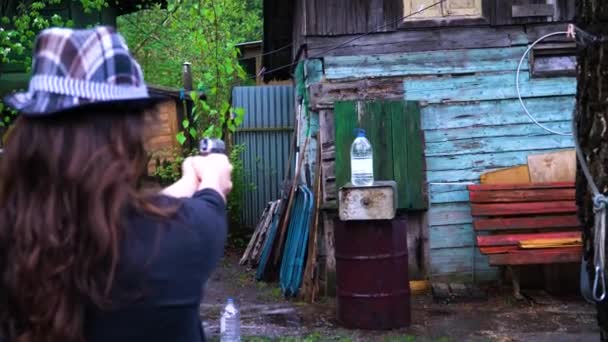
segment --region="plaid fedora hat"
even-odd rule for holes
[[[137,105],[150,106],[167,99],[157,96],[150,96],[143,78],[141,67],[131,55],[122,36],[109,27],[100,26],[92,29],[77,30],[61,28],[44,29],[38,36],[35,43],[32,68],[32,74],[27,91],[10,94],[4,98],[5,103],[22,114],[28,116],[45,116],[85,106],[100,105],[121,102],[131,102]]]

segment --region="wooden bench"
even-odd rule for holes
[[[514,266],[538,264],[572,263],[580,262],[582,253],[580,224],[577,217],[575,199],[575,187],[573,183],[544,183],[540,184],[517,184],[507,185],[489,184],[468,186],[477,245],[482,254],[488,255],[490,266],[506,266],[511,275],[515,297],[521,298],[519,282],[519,277],[514,270]]]

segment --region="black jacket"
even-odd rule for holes
[[[211,273],[222,256],[227,234],[227,222],[226,207],[220,195],[212,190],[201,190],[191,198],[177,200],[164,197],[159,200],[162,205],[179,206],[176,216],[168,220],[142,214],[130,213],[123,233],[120,264],[117,271],[113,299],[115,308],[108,310],[91,309],[87,312],[85,329],[87,342],[196,342],[205,341],[199,310],[203,288]]]

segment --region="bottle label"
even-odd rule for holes
[[[369,174],[373,173],[373,160],[370,158],[366,158],[364,159],[352,159],[351,162],[351,170],[353,174]]]

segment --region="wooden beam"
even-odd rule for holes
[[[469,195],[471,203],[502,203],[525,202],[557,201],[575,200],[575,189],[557,188],[559,189],[521,190],[509,190],[487,191],[471,191]]]
[[[517,246],[521,241],[543,239],[560,239],[581,238],[581,231],[570,231],[568,232],[537,233],[521,234],[505,234],[493,235],[477,236],[477,242],[478,246],[483,247],[508,246]]]
[[[519,265],[542,264],[565,263],[580,263],[582,252],[582,248],[578,247],[573,247],[569,248],[561,248],[537,250],[514,251],[504,254],[489,255],[489,262],[491,266],[508,265]]]
[[[446,27],[426,29],[412,29],[368,35],[336,49],[332,49],[348,40],[351,36],[310,36],[306,38],[309,55],[315,57],[361,55],[371,55],[393,53],[402,53],[418,51],[428,51],[501,47],[507,47],[529,43],[523,27],[491,27],[485,26],[473,27],[466,26],[462,27]]]
[[[526,5],[512,5],[512,18],[533,17],[550,17],[554,16],[555,12],[555,8],[553,4],[530,4]]]
[[[488,219],[478,219],[474,220],[473,224],[475,231],[489,231],[512,230],[539,229],[555,229],[580,227],[580,223],[576,215],[569,215],[565,216],[561,215],[556,215],[554,216],[528,217]]]
[[[574,188],[574,182],[557,182],[555,183],[538,183],[516,184],[480,184],[470,185],[467,187],[469,191],[483,191],[506,190],[521,190],[538,189],[561,188]]]
[[[376,79],[371,78],[353,81],[345,81],[337,83],[321,82],[314,84],[310,86],[311,110],[331,109],[336,101],[352,100],[356,100],[360,101],[381,99],[386,100],[400,100],[404,98],[403,78],[392,78]]]
[[[473,204],[471,207],[472,216],[517,216],[526,215],[572,213],[576,213],[577,211],[576,203],[573,201],[556,201],[554,202],[540,202],[518,203],[483,204]]]

